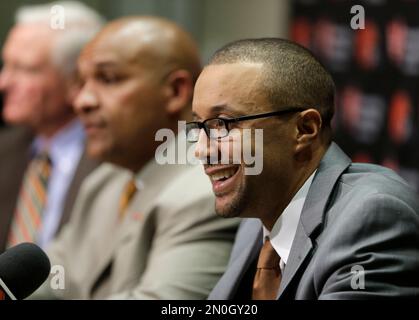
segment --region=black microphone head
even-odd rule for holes
[[[46,280],[49,275],[51,266],[49,259],[42,249],[32,243],[23,243],[10,248],[7,251],[0,255],[0,278],[6,285],[13,295],[18,299],[23,299],[31,294]]]

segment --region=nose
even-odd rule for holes
[[[99,100],[94,90],[90,86],[90,85],[86,83],[81,88],[78,94],[75,99],[74,104],[74,108],[76,113],[80,115],[81,114],[89,113],[90,112],[98,108],[99,104]]]
[[[201,129],[195,147],[195,157],[202,162],[206,164],[212,163],[210,159],[218,159],[219,150],[218,149],[218,145],[217,141],[213,139],[209,139],[204,129]]]

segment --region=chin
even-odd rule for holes
[[[242,216],[243,212],[245,208],[245,200],[238,194],[234,194],[236,195],[231,195],[217,196],[215,202],[215,210],[217,215],[224,218],[233,218]]]
[[[3,112],[3,118],[6,123],[13,125],[24,125],[24,126],[28,125],[27,121],[25,121],[26,119],[18,114],[12,111],[9,111],[5,108]]]
[[[106,161],[107,159],[106,153],[104,149],[99,145],[94,144],[89,142],[87,148],[87,152],[88,156],[94,159],[102,161]]]

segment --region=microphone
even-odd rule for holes
[[[51,266],[49,259],[42,249],[32,243],[22,243],[7,250],[7,251],[0,255],[0,300],[3,295],[3,299],[7,297],[12,300],[23,299],[33,293],[49,276]]]

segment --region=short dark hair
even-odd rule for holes
[[[244,62],[257,63],[264,63],[263,71],[265,80],[262,84],[262,90],[266,90],[267,96],[274,109],[287,106],[298,107],[310,107],[318,110],[322,117],[324,127],[330,128],[332,118],[334,113],[335,85],[331,75],[309,50],[291,41],[279,38],[261,38],[259,39],[249,39],[239,40],[228,44],[215,52],[209,62],[210,65]]]

